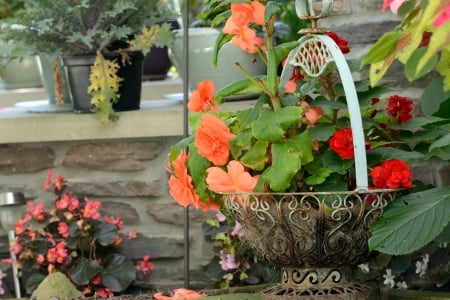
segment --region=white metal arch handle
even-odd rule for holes
[[[329,63],[335,62],[343,85],[350,117],[351,128],[353,137],[353,143],[355,158],[356,185],[358,190],[364,190],[368,189],[368,175],[364,133],[363,131],[362,120],[358,98],[350,69],[343,54],[336,43],[329,36],[322,34],[315,34],[313,35],[306,35],[299,39],[299,46],[294,49],[289,53],[286,64],[282,72],[280,80],[280,87],[284,87],[289,80],[294,67],[301,67],[310,77],[317,77],[321,75]]]

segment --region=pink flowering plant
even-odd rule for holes
[[[135,278],[137,270],[146,274],[154,267],[148,254],[135,266],[131,260],[118,252],[117,248],[123,241],[124,235],[120,233],[123,223],[121,216],[103,216],[100,211],[102,203],[97,200],[90,200],[89,198],[79,199],[71,192],[67,190],[65,178],[61,175],[53,178],[53,172],[49,170],[47,181],[44,185],[44,190],[53,190],[56,196],[53,207],[47,211],[43,202],[28,202],[28,210],[24,217],[16,222],[15,227],[16,238],[11,249],[17,257],[16,263],[25,279],[26,292],[31,294],[45,277],[50,273],[57,271],[64,273],[73,283],[76,287],[86,295],[95,295],[100,298],[110,297],[115,293],[123,291],[128,287]],[[131,230],[127,238],[131,239],[137,237],[137,231]]]

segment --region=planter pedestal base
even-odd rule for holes
[[[308,269],[292,268],[284,268],[282,272],[282,278],[281,283],[263,290],[261,299],[266,300],[312,300],[316,299],[339,300],[369,300],[374,299],[374,292],[369,286],[362,284],[352,282],[351,270],[347,269],[325,268]]]

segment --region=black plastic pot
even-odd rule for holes
[[[113,109],[116,111],[138,110],[140,108],[141,96],[143,65],[144,55],[139,51],[129,53],[131,63],[122,64],[122,60],[120,54],[116,53],[109,53],[105,55],[105,59],[116,59],[120,66],[118,76],[123,79],[120,84],[119,93],[119,102],[113,105]],[[90,83],[89,76],[91,67],[95,60],[95,55],[78,55],[78,56],[63,57],[63,62],[67,73],[74,111],[80,113],[84,113],[91,112],[93,107],[91,103],[91,97],[87,92]]]

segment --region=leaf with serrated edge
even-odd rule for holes
[[[389,204],[385,209],[384,215],[375,221],[370,228],[372,235],[369,241],[369,247],[371,251],[375,250],[392,255],[402,255],[411,253],[421,248],[430,242],[440,234],[450,221],[450,187],[444,187],[442,188],[435,188],[421,192],[411,194],[400,198]]]

